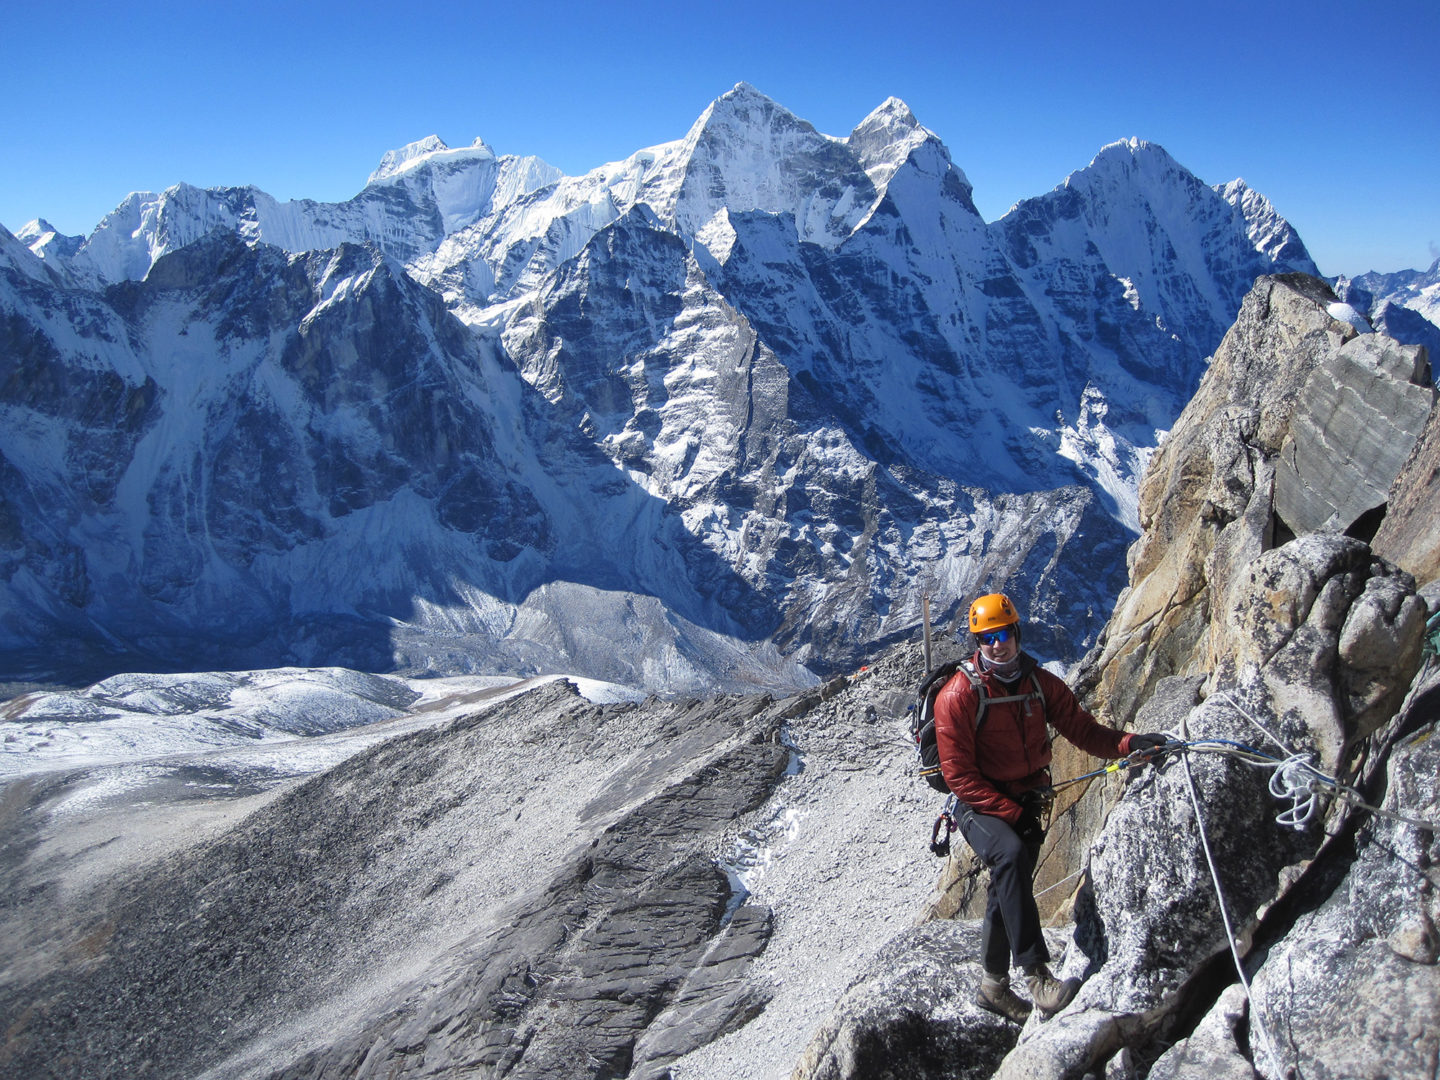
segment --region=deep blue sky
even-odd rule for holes
[[[253,184],[281,199],[339,200],[357,193],[385,151],[433,133],[455,147],[482,136],[498,153],[535,154],[572,175],[682,135],[709,102],[743,79],[828,134],[844,135],[887,96],[899,96],[943,142],[973,183],[978,207],[992,221],[1019,199],[1048,191],[1113,140],[1135,136],[1158,143],[1208,184],[1243,177],[1295,225],[1325,274],[1427,267],[1440,253],[1440,3],[1430,0],[1369,4],[1328,0],[1195,3],[1012,0],[1008,3],[751,2],[507,3],[419,0],[222,4],[9,0],[3,20],[6,59],[0,65],[0,222],[13,231],[40,215],[66,233],[88,233],[127,193],[187,182],[201,186]]]

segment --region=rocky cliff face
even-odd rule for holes
[[[1440,579],[1440,547],[1434,534],[1434,508],[1440,498],[1440,415],[1433,411],[1390,490],[1385,519],[1373,539],[1376,552],[1412,574],[1422,586]]]
[[[1315,278],[1290,277],[1260,281],[1215,356],[1201,388],[1152,462],[1141,484],[1142,535],[1128,555],[1130,579],[1098,649],[1077,676],[1095,707],[1126,724],[1163,677],[1211,672],[1218,664],[1224,627],[1217,619],[1228,611],[1253,559],[1289,536],[1322,529],[1373,538],[1393,482],[1431,414],[1435,398],[1424,349],[1399,345],[1382,335],[1362,334],[1329,314],[1334,295]]]

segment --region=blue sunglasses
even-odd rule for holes
[[[998,630],[977,635],[981,643],[987,646],[991,646],[1008,641],[1012,635],[1012,630],[1008,628],[1003,628]]]

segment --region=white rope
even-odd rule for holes
[[[1300,756],[1286,745],[1240,704],[1230,691],[1223,691],[1213,696],[1217,699],[1222,698],[1228,701],[1237,712],[1246,719],[1283,751],[1287,758],[1292,758]]]
[[[1290,807],[1275,818],[1280,825],[1301,830],[1315,817],[1320,796],[1326,794],[1377,815],[1433,832],[1440,832],[1440,825],[1434,821],[1408,816],[1368,804],[1357,789],[1321,772],[1312,765],[1307,755],[1294,753],[1239,703],[1229,691],[1214,695],[1214,699],[1223,698],[1288,755],[1283,761],[1275,762],[1240,753],[1229,752],[1255,766],[1275,768],[1268,788],[1277,799],[1292,801]],[[1210,749],[1203,746],[1190,749]]]
[[[1316,780],[1318,775],[1303,755],[1294,755],[1276,765],[1270,777],[1269,790],[1273,797],[1280,800],[1290,799],[1291,806],[1277,815],[1275,820],[1281,826],[1303,831],[1316,814],[1320,795],[1324,789]]]
[[[1197,826],[1214,887],[1225,932],[1240,982],[1244,990],[1250,1013],[1259,1039],[1274,1064],[1280,1065],[1281,1061],[1273,1042],[1254,1004],[1251,986],[1240,953],[1228,912],[1218,872],[1204,827],[1202,811],[1192,776],[1188,753],[1182,756],[1187,786],[1196,817]],[[1187,735],[1183,718],[1181,724],[1182,735]],[[1283,1074],[1286,1070],[1282,1067],[1279,1071]]]
[[[1086,866],[1082,866],[1081,868],[1046,888],[1034,893],[1035,898],[1042,896],[1051,891],[1079,877],[1086,872]]]

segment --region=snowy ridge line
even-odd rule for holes
[[[711,104],[685,135],[573,179],[551,174],[533,160],[451,150],[430,138],[388,155],[379,179],[346,203],[279,203],[252,189],[183,187],[126,202],[74,253],[56,239],[0,244],[0,307],[54,349],[6,410],[0,453],[19,475],[21,534],[0,566],[7,620],[0,647],[50,657],[82,631],[102,655],[158,655],[178,670],[266,667],[272,662],[406,672],[572,672],[665,694],[798,687],[855,663],[915,620],[916,595],[971,595],[982,582],[1030,583],[1036,646],[1070,661],[1087,652],[1124,583],[1124,550],[1136,530],[1135,483],[1258,275],[1312,267],[1292,231],[1237,188],[1221,195],[1149,142],[1113,143],[1060,187],[986,224],[948,150],[901,102],[890,98],[842,138],[826,134],[743,83]],[[47,384],[75,385],[74,406],[57,412],[43,397]],[[53,682],[89,680],[107,669],[37,672]],[[237,614],[223,631],[208,625],[216,599]],[[81,622],[58,618],[82,595]]]
[[[265,751],[279,768],[290,768],[274,756],[278,746],[362,735],[377,740],[486,709],[552,681],[569,681],[581,696],[596,704],[644,700],[643,692],[589,678],[557,674],[521,679],[505,676],[460,676],[438,679],[379,676],[333,668],[293,669],[248,672],[116,676],[83,690],[30,693],[0,705],[0,779],[63,769],[93,768],[218,753]]]

